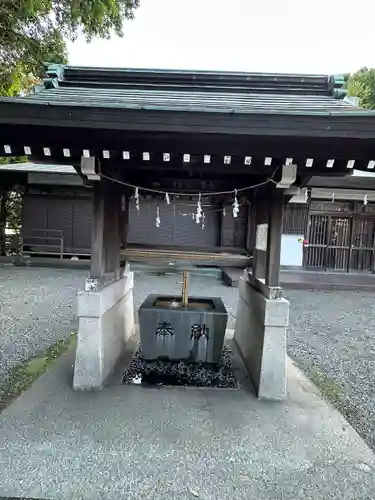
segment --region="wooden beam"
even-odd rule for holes
[[[331,114],[325,111],[294,115],[282,112],[276,113],[238,113],[197,111],[193,113],[179,110],[163,110],[145,109],[139,110],[119,108],[97,108],[89,106],[76,107],[69,103],[59,106],[43,106],[30,102],[8,102],[1,102],[0,123],[7,125],[22,125],[74,128],[112,130],[122,133],[128,131],[191,134],[197,133],[206,135],[255,136],[272,138],[276,136],[293,139],[339,139],[344,143],[349,138],[364,140],[368,139],[373,141],[375,137],[375,114],[366,114],[366,109],[348,113],[337,113],[333,121]]]

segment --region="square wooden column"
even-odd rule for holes
[[[120,225],[121,245],[122,248],[126,249],[128,244],[128,237],[130,218],[130,195],[128,192],[124,192],[121,197]]]
[[[252,273],[254,277],[265,282],[266,286],[275,287],[279,286],[280,257],[281,249],[282,225],[283,195],[283,190],[273,186],[266,192],[260,194],[253,199],[251,206],[250,217],[251,230],[250,231],[250,246],[252,247],[253,259],[253,269]]]
[[[121,241],[121,230],[120,221],[124,219],[120,216],[121,206],[121,190],[109,182],[102,180],[94,183],[93,188],[93,208],[92,231],[91,262],[91,267],[90,271],[91,277],[102,282],[109,281],[116,278],[119,272],[119,267],[120,263],[119,256]]]
[[[280,265],[281,251],[282,227],[283,215],[283,189],[279,189],[275,187],[272,197],[269,204],[268,219],[267,244],[266,271],[265,284],[270,287],[279,287],[279,282]]]
[[[271,185],[257,193],[252,202],[252,220],[250,220],[250,237],[253,253],[253,266],[252,273],[245,273],[244,277],[239,283],[239,296],[234,337],[256,391],[257,396],[261,399],[281,400],[286,398],[287,365],[286,346],[286,331],[289,319],[289,302],[281,296],[282,292],[279,286],[280,251],[281,249],[283,190]]]
[[[263,251],[259,246],[257,249],[257,235],[261,229],[260,226],[267,226],[268,222],[268,211],[267,200],[266,200],[258,196],[253,202],[251,206],[251,221],[252,219],[251,237],[253,253],[253,276],[261,280],[264,280],[266,275],[266,246],[263,247]]]
[[[91,275],[85,282],[85,291],[78,292],[77,316],[78,320],[78,338],[74,374],[73,387],[77,390],[97,390],[103,388],[108,378],[112,373],[124,348],[125,342],[134,335],[134,304],[133,293],[134,277],[128,266],[124,272],[120,272],[120,248],[126,210],[126,206],[122,199],[123,194],[121,187],[106,181],[95,181],[93,188],[93,205]]]

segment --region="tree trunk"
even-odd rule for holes
[[[6,254],[5,243],[6,231],[5,233],[7,218],[7,204],[9,193],[8,191],[4,191],[1,197],[0,206],[0,256],[4,256]]]

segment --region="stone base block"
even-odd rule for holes
[[[103,388],[105,381],[112,372],[121,353],[127,341],[134,333],[133,273],[127,273],[119,279],[104,286],[96,291],[86,291],[78,292],[78,339],[74,372],[73,389],[78,390],[97,390]]]
[[[249,283],[242,278],[239,283],[239,295],[235,329],[234,337],[250,377],[254,385],[257,395],[261,399],[281,400],[286,398],[286,368],[287,364],[286,353],[286,330],[289,320],[289,302],[282,298],[273,300],[266,298]]]
[[[149,295],[139,309],[139,322],[142,357],[148,360],[162,359],[177,360],[201,363],[218,363],[221,355],[227,323],[227,312],[221,298],[215,297],[189,297],[188,306],[181,306],[182,298],[178,296],[169,296]],[[169,307],[172,302],[176,302],[180,307],[173,308]]]

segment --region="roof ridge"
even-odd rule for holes
[[[207,92],[224,90],[228,92],[243,92],[256,91],[260,93],[294,93],[309,95],[333,95],[335,86],[335,78],[327,75],[274,73],[262,73],[219,71],[167,70],[159,69],[125,68],[83,67],[52,64],[47,67],[44,83],[46,89],[71,86],[105,88],[114,86],[128,88],[160,88],[168,90],[178,89],[193,90],[197,89]]]

